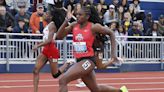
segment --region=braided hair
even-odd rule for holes
[[[95,7],[92,5],[91,6],[90,5],[82,7],[83,11],[87,14],[90,15],[90,16],[88,20],[93,23],[98,23],[104,26],[103,24],[103,20],[99,17],[98,12],[97,12]],[[104,47],[105,41],[109,40],[108,39],[104,34],[96,33],[95,41],[94,42],[93,47],[96,51],[96,48],[100,48],[103,49]]]
[[[66,11],[65,10],[61,8],[57,8],[53,6],[53,8],[52,6],[49,10],[52,16],[53,16],[52,21],[54,22],[57,29],[58,30],[64,21],[66,16]]]

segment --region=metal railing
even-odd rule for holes
[[[43,41],[39,38],[35,38],[43,35],[33,34],[25,34],[7,33],[0,33],[0,37],[1,37],[3,34],[4,38],[0,38],[0,59],[0,63],[4,62],[4,63],[8,62],[21,63],[34,63],[39,53],[41,53],[41,48],[39,49],[35,52],[32,51],[32,47],[39,42]],[[163,59],[164,57],[164,37],[147,37],[143,36],[141,37],[127,36],[126,38],[144,38],[160,39],[160,41],[120,41],[119,39],[124,37],[126,36],[120,36],[116,38],[117,42],[117,55],[118,57],[122,57],[125,61],[126,62],[130,61],[135,62],[135,61],[150,62],[159,61]],[[60,51],[60,56],[59,60],[64,61],[62,60],[72,59],[73,57],[73,53],[72,48],[73,50],[72,41],[73,40],[67,40],[67,38],[63,39],[65,40],[57,40],[57,46]],[[104,60],[107,60],[109,57],[110,59],[110,49],[111,51],[110,45],[110,41],[108,44],[108,41],[105,45],[104,56]],[[14,38],[13,37],[14,35],[19,36],[28,36],[28,39],[20,38],[22,39]]]

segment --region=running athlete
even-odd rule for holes
[[[55,44],[55,41],[57,29],[56,22],[55,23],[56,19],[54,17],[55,12],[53,11],[47,11],[45,17],[46,20],[49,24],[44,28],[43,33],[44,34],[43,37],[43,42],[40,43],[34,46],[33,49],[34,51],[38,49],[38,48],[43,46],[42,54],[41,52],[37,58],[37,62],[34,68],[33,72],[34,78],[33,77],[34,92],[38,92],[39,77],[39,73],[40,71],[47,62],[49,61],[50,66],[51,70],[51,73],[54,78],[57,78],[63,71],[64,73],[65,67],[66,69],[69,64],[68,63],[64,63],[63,66],[61,66],[58,70],[58,61],[57,63],[59,56],[59,52]]]
[[[105,41],[109,40],[108,39],[105,35],[97,33],[96,34],[95,39],[93,45],[94,52],[95,54],[96,68],[99,69],[104,69],[111,65],[116,65],[113,63],[117,63],[118,66],[120,64],[121,66],[121,62],[120,61],[122,60],[118,60],[118,62],[107,62],[103,63],[103,56]],[[90,6],[91,14],[89,20],[90,22],[94,23],[98,23],[104,26],[103,23],[102,19],[99,18],[101,17],[99,17],[97,12],[94,6]],[[82,79],[78,79],[77,82],[78,83],[74,86],[79,87],[86,87],[85,83],[82,81],[80,80]]]
[[[68,26],[68,22],[72,16],[72,14],[68,12],[67,16],[64,22],[57,33],[57,38],[61,39],[64,38],[67,34],[72,32],[73,34],[73,42],[74,52],[74,56],[76,59],[77,63],[73,64],[59,79],[59,92],[68,92],[68,89],[67,84],[72,81],[77,79],[81,78],[82,80],[90,90],[92,92],[128,92],[125,86],[124,86],[120,89],[109,86],[102,85],[98,85],[96,82],[95,74],[94,70],[95,66],[95,60],[94,55],[93,44],[95,36],[96,33],[100,33],[105,35],[109,35],[110,37],[112,51],[111,49],[111,62],[116,61],[118,60],[116,56],[116,45],[114,33],[109,29],[106,27],[104,27],[99,24],[94,24],[88,21],[91,14],[90,9],[91,8],[86,7],[82,7],[82,8],[77,14],[77,22],[75,22]]]

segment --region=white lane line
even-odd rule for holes
[[[164,88],[138,88],[134,89],[127,89],[130,91],[151,91],[164,90]],[[91,92],[87,90],[81,90],[79,91],[68,91],[71,92]]]
[[[136,80],[137,79],[142,80],[146,80],[159,79],[164,79],[164,77],[136,77],[132,78],[98,78],[95,80]],[[0,82],[30,82],[34,80],[16,80],[12,79],[14,80],[0,80]],[[44,80],[39,80],[44,82],[45,80],[46,82],[51,81],[59,81],[56,79],[46,79]]]
[[[126,82],[128,83],[102,83],[99,85],[154,85],[154,84],[158,85],[162,84],[163,86],[164,82],[138,82],[132,83]],[[0,86],[0,90],[2,88],[30,88],[34,86],[32,85],[27,85],[15,86],[11,85],[13,86]],[[39,85],[39,87],[57,87],[60,85],[56,84],[54,85]],[[70,84],[67,86],[75,86],[75,84]]]

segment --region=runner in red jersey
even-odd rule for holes
[[[59,52],[55,44],[55,41],[57,29],[55,23],[56,22],[52,20],[55,20],[53,16],[54,14],[53,10],[52,12],[48,11],[45,16],[46,19],[49,24],[44,28],[43,33],[43,42],[40,43],[35,45],[33,48],[33,50],[37,50],[38,48],[43,46],[42,54],[41,52],[37,58],[37,61],[33,71],[34,78],[33,81],[34,88],[34,92],[38,92],[39,75],[40,70],[42,69],[45,64],[49,61],[50,66],[51,70],[51,73],[54,78],[57,78],[65,69],[70,64],[66,63],[63,63],[65,64],[58,69],[58,61],[57,63],[59,56],[60,58],[59,53]]]
[[[68,92],[68,89],[67,84],[72,81],[77,79],[81,78],[83,82],[84,82],[91,92],[128,92],[125,87],[120,89],[119,89],[112,87],[103,85],[99,85],[96,83],[95,72],[94,73],[95,64],[94,51],[92,47],[94,39],[95,39],[95,34],[98,33],[105,34],[110,36],[111,46],[112,47],[111,54],[111,62],[116,61],[118,60],[116,56],[116,47],[115,36],[113,32],[109,29],[106,27],[104,27],[99,24],[94,24],[88,21],[89,18],[91,13],[90,14],[90,9],[87,7],[82,7],[82,8],[77,14],[77,22],[72,23],[71,25],[67,26],[68,24],[69,19],[72,17],[72,14],[68,12],[67,16],[64,22],[57,33],[57,38],[61,39],[65,37],[67,34],[72,32],[73,34],[73,41],[74,55],[76,59],[77,63],[76,63],[69,68],[63,75],[59,80],[59,92]]]

